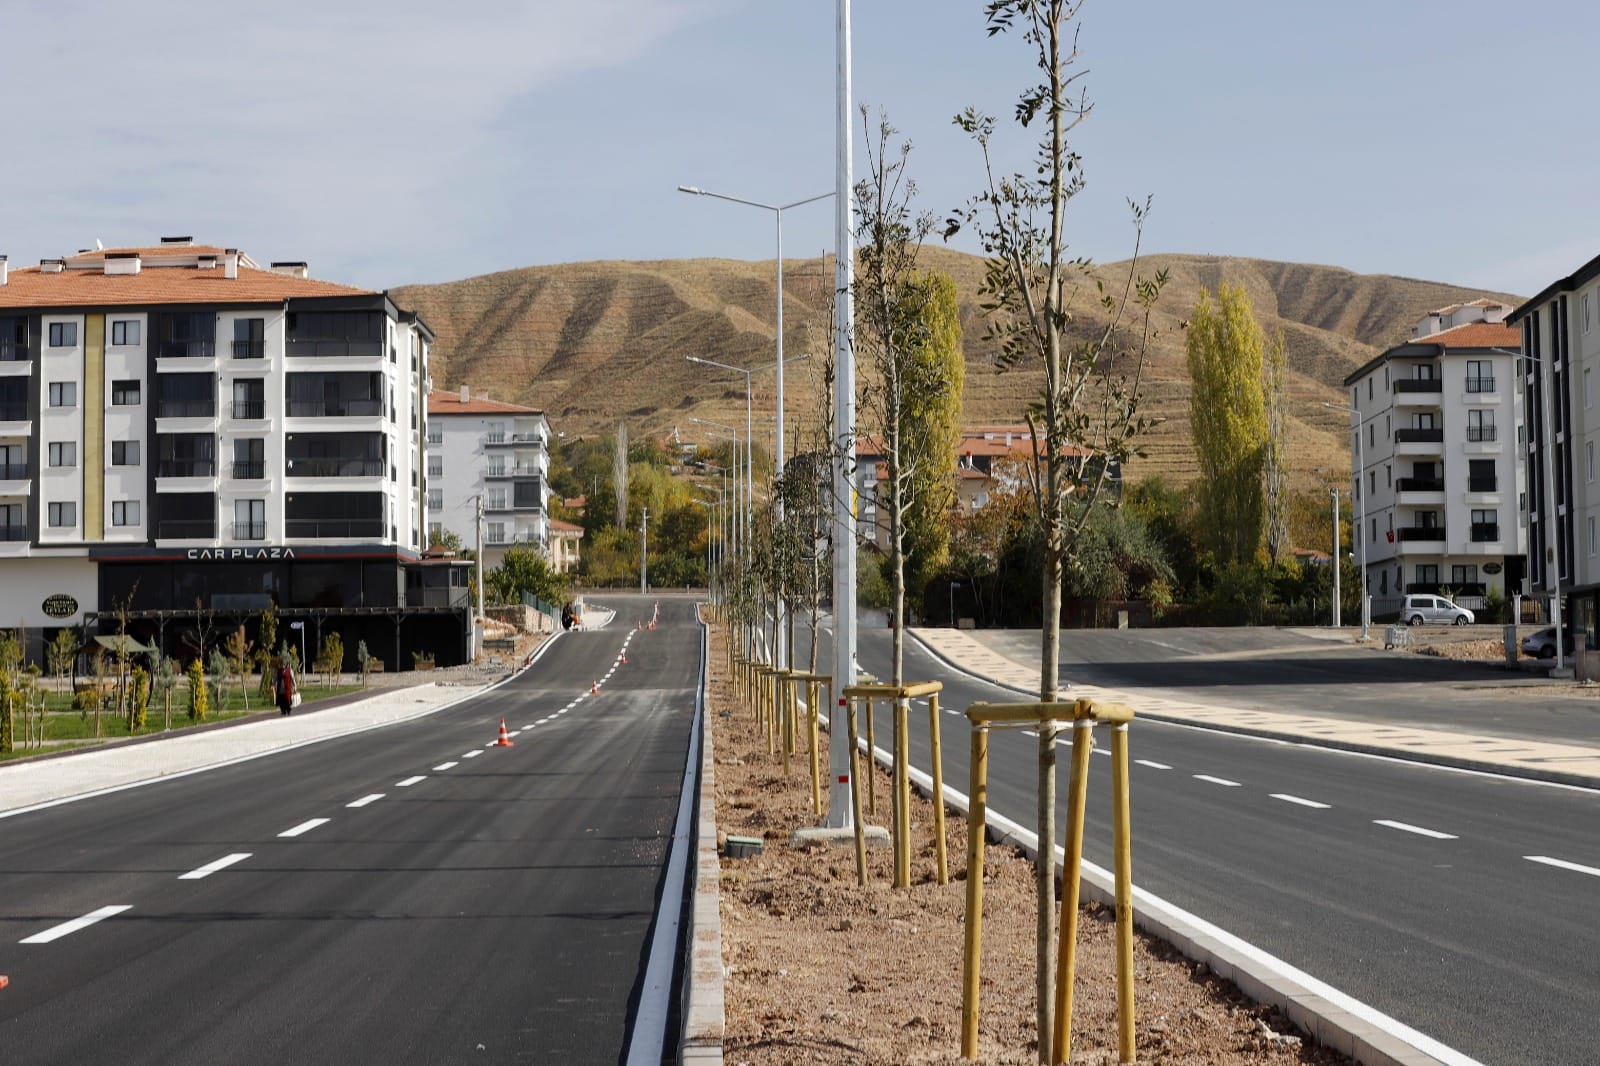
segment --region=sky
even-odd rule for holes
[[[773,258],[777,240],[773,212],[676,191],[686,184],[765,204],[788,204],[835,188],[836,0],[384,0],[278,0],[266,6],[171,0],[0,0],[0,39],[5,42],[0,250],[15,268],[85,247],[142,245],[173,234],[242,249],[259,261],[308,260],[313,276],[377,289],[459,279],[523,266],[604,259]],[[1152,198],[1143,250],[1275,258],[1531,295],[1600,253],[1600,118],[1587,77],[1600,28],[1600,5],[1572,0],[1532,0],[1518,7],[1479,0],[1290,0],[1085,0],[1078,43],[1092,115],[1074,134],[1088,180],[1066,223],[1071,252],[1104,262],[1127,258],[1135,240],[1127,203]],[[983,0],[853,0],[853,96],[910,142],[918,208],[945,219],[982,186],[979,148],[950,120],[969,105],[996,116],[995,163],[1003,173],[1032,167],[1037,135],[1010,120],[1017,94],[1037,78],[1021,34],[986,35]],[[815,257],[834,247],[831,199],[782,213],[785,258]],[[855,179],[866,174],[860,115],[855,115]]]

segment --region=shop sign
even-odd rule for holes
[[[68,618],[78,613],[79,607],[78,603],[73,596],[64,594],[54,594],[45,598],[42,604],[43,613],[52,618]]]
[[[186,558],[190,560],[221,560],[230,561],[245,560],[250,561],[292,559],[296,557],[293,549],[285,547],[267,547],[253,548],[233,547],[231,548],[195,548],[186,550]]]
[[[1482,570],[1485,574],[1492,575],[1498,575],[1502,570],[1502,564],[1495,562],[1489,562],[1482,565]]]

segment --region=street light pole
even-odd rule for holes
[[[1341,562],[1340,555],[1341,551],[1339,523],[1340,515],[1338,490],[1332,488],[1333,532],[1332,573],[1332,626],[1338,629],[1341,625]]]
[[[641,508],[641,548],[640,571],[640,585],[641,593],[647,593],[647,546],[648,508]]]
[[[1369,581],[1367,563],[1367,545],[1370,538],[1366,526],[1365,505],[1368,493],[1362,490],[1362,483],[1365,478],[1363,428],[1367,419],[1355,408],[1339,404],[1324,402],[1322,406],[1352,414],[1357,418],[1356,432],[1358,451],[1358,469],[1356,479],[1356,487],[1358,507],[1357,532],[1362,590],[1360,639],[1364,641],[1369,637],[1370,615]]]

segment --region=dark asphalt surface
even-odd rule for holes
[[[489,748],[503,715],[512,731],[556,713],[603,675],[650,600],[606,597],[620,611],[613,628],[560,636],[533,668],[498,689],[428,717],[163,783],[17,816],[0,823],[0,971],[12,979],[0,996],[0,1060],[8,1064],[420,1063],[614,1063],[623,1054],[683,776],[698,681],[700,636],[687,601],[662,601],[662,628],[634,634],[627,658],[599,695],[516,737],[512,748]],[[131,909],[50,943],[21,945],[20,940],[110,904]],[[197,881],[178,876],[236,852],[250,857]],[[318,817],[330,820],[291,838],[282,833]],[[380,792],[383,797],[357,809],[348,804]]]
[[[1145,721],[1133,727],[1131,785],[1135,883],[1483,1063],[1569,1064],[1594,1061],[1600,1042],[1600,930],[1600,878],[1528,861],[1535,854],[1600,868],[1600,794]],[[990,798],[994,808],[1026,826],[1033,822],[1038,740],[1003,730],[991,738]],[[1359,682],[1331,681],[1321,693],[1302,694],[1299,709],[1342,714],[1338,693],[1359,685],[1368,698],[1395,707],[1448,686],[1448,680],[1425,662],[1423,678],[1404,681],[1373,670]],[[1181,663],[1118,667],[1115,684],[1134,689],[1139,681],[1218,669],[1216,700],[1266,687],[1256,673],[1274,668],[1248,656],[1220,660],[1221,666]],[[1023,696],[958,675],[908,643],[907,679],[943,679],[942,707],[958,713],[975,701],[1018,702]],[[1112,865],[1109,759],[1099,754],[1092,760],[1085,857],[1108,869]],[[947,713],[943,717],[946,783],[968,792],[966,718]],[[859,640],[860,665],[880,677],[889,676],[889,632],[867,629]],[[927,768],[927,710],[918,704],[913,715],[913,761]],[[1445,840],[1379,824],[1382,820],[1453,836]],[[1060,794],[1065,797],[1068,748],[1059,749]],[[889,715],[879,713],[879,746],[888,747]],[[1154,661],[1161,645],[1148,644],[1138,653]],[[1277,677],[1271,685],[1293,693],[1295,684]]]

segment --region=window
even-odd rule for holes
[[[427,495],[427,505],[430,510],[442,510],[443,504],[443,496],[442,489],[429,489]]]
[[[236,540],[264,540],[266,535],[265,500],[259,499],[235,500],[234,507],[234,524],[233,535]]]
[[[137,380],[114,380],[112,387],[112,406],[119,406],[139,405],[141,401],[141,383]]]
[[[1417,527],[1425,529],[1439,529],[1439,512],[1430,510],[1417,512],[1415,518]]]
[[[50,442],[48,446],[48,465],[53,468],[76,467],[77,463],[76,452],[76,442],[67,441],[65,442]]]
[[[132,501],[113,501],[112,508],[112,526],[117,527],[137,526],[141,523],[140,512],[140,501],[134,500]]]
[[[1478,568],[1476,564],[1453,565],[1451,573],[1451,584],[1459,593],[1463,586],[1478,584]]]
[[[1495,386],[1491,362],[1487,360],[1469,360],[1467,364],[1466,383],[1466,392],[1471,393],[1485,393],[1492,392]]]
[[[1591,327],[1591,297],[1589,293],[1584,293],[1581,298],[1582,316],[1582,330],[1585,334],[1589,332]]]
[[[1374,395],[1374,379],[1369,378],[1367,383],[1368,387],[1367,393],[1368,395],[1368,399],[1372,399]]]
[[[1418,564],[1416,568],[1416,579],[1418,584],[1436,586],[1438,582],[1438,569],[1437,564]]]
[[[48,331],[48,343],[50,347],[75,347],[77,343],[77,322],[58,322],[49,324]]]
[[[1588,555],[1593,556],[1597,554],[1597,540],[1596,519],[1590,516],[1587,520]]]
[[[1493,441],[1497,439],[1494,421],[1494,412],[1490,410],[1468,410],[1467,438],[1469,442],[1480,442]]]
[[[1370,536],[1372,541],[1376,541],[1376,519],[1375,517],[1370,520],[1371,529],[1370,530]]]
[[[1386,484],[1386,488],[1393,488],[1392,465],[1385,463]]]
[[[141,323],[137,320],[114,320],[111,325],[112,338],[111,343],[115,346],[138,346],[141,341]]]
[[[237,479],[260,479],[265,476],[264,457],[264,438],[236,438],[234,442],[233,477]]]
[[[506,509],[507,503],[507,495],[504,489],[497,489],[489,491],[486,495],[485,505],[488,510],[502,510]]]
[[[258,359],[264,357],[264,320],[260,318],[234,319],[234,334],[232,346],[232,354],[234,358],[253,358]]]
[[[70,528],[76,526],[76,502],[50,502],[48,506],[47,521],[50,528]]]
[[[1468,492],[1492,492],[1497,490],[1497,483],[1496,462],[1491,459],[1474,459],[1469,461]]]
[[[487,425],[486,435],[485,439],[487,443],[501,443],[506,440],[504,423],[492,422]]]
[[[437,543],[442,534],[443,528],[442,523],[438,522],[428,522],[428,532],[431,542]]]
[[[112,466],[138,466],[140,462],[140,442],[136,440],[119,441],[112,441]]]
[[[1376,471],[1374,470],[1368,472],[1368,487],[1370,492],[1375,492],[1375,477]]]
[[[1585,446],[1586,460],[1586,481],[1592,483],[1594,480],[1594,446],[1593,442],[1586,442]]]
[[[487,475],[491,477],[501,477],[507,474],[505,458],[495,457],[490,459],[487,465]]]
[[[442,428],[437,426],[428,426],[426,433],[426,439],[428,444],[441,444],[443,439]]]
[[[485,539],[487,544],[502,544],[506,542],[505,525],[501,522],[487,522],[486,527],[486,534]]]
[[[429,478],[443,477],[443,471],[442,458],[430,456],[428,461],[427,474]]]
[[[1582,375],[1583,381],[1584,408],[1588,409],[1592,407],[1591,368],[1585,368]]]
[[[1375,446],[1375,424],[1368,424],[1368,446]]]
[[[1491,509],[1472,509],[1471,514],[1470,541],[1478,543],[1490,542],[1499,540],[1498,519],[1497,511]]]
[[[76,407],[76,382],[52,382],[49,386],[49,406],[55,408],[69,408]]]
[[[234,379],[233,386],[232,418],[242,420],[260,420],[265,418],[264,399],[264,379]]]

